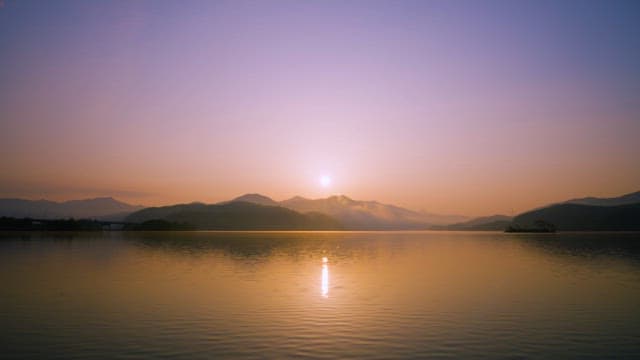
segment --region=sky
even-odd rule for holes
[[[584,196],[616,196],[640,189],[640,1],[88,1],[52,1],[0,0],[0,197],[64,200],[108,195],[135,204],[156,205],[195,201],[216,202],[254,191],[280,200],[297,195],[313,198],[339,194],[362,200],[376,200],[428,212],[470,215],[513,214],[548,203]]]

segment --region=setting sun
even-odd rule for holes
[[[331,177],[327,175],[324,175],[320,177],[320,184],[323,188],[327,188],[330,186],[331,186],[332,181]]]

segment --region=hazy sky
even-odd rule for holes
[[[215,202],[248,192],[260,192],[279,200],[296,195],[316,197],[339,193],[366,200],[371,199],[434,212],[468,214],[513,213],[550,202],[587,195],[606,196],[640,190],[640,2],[604,1],[285,1],[3,1],[0,12],[0,197],[64,199],[111,195],[131,203],[160,204],[195,201]],[[322,189],[319,178],[324,175],[332,177],[332,185]]]

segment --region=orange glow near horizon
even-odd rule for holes
[[[626,2],[605,5],[612,11],[561,3],[530,4],[540,11],[523,11],[518,4],[436,2],[382,2],[372,6],[366,2],[260,2],[248,6],[242,2],[209,2],[188,5],[152,2],[122,2],[80,7],[65,1],[38,3],[8,1],[0,10],[0,169],[0,198],[65,200],[109,196],[134,204],[153,206],[199,201],[213,204],[247,193],[259,193],[280,201],[295,196],[318,198],[340,193],[358,200],[372,200],[433,213],[478,216],[501,214],[511,215],[550,203],[586,196],[611,197],[639,190],[640,121],[637,114],[640,53],[635,29],[639,26]],[[598,37],[584,36],[592,33],[597,18]]]

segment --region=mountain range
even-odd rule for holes
[[[19,218],[50,219],[78,218],[89,219],[122,220],[127,214],[143,209],[143,206],[128,204],[114,199],[110,197],[102,197],[100,198],[77,200],[73,200],[62,202],[57,202],[46,200],[30,200],[7,198],[9,199],[0,199],[0,216]]]
[[[590,197],[574,199],[525,212],[515,217],[510,224],[517,228],[536,228],[536,222],[540,221],[553,225],[558,231],[636,231],[640,230],[640,191],[611,198],[602,198]]]
[[[384,230],[436,229],[441,230],[501,230],[510,225],[526,227],[540,220],[553,224],[560,230],[640,230],[640,191],[612,198],[600,198],[590,197],[569,200],[528,211],[513,218],[505,215],[495,215],[471,219],[463,216],[430,214],[372,201],[360,201],[341,195],[320,199],[309,199],[298,196],[279,202],[260,194],[246,194],[228,201],[212,204],[196,203],[147,208],[129,204],[110,198],[102,198],[56,202],[44,200],[0,199],[0,217],[47,219],[74,218],[143,223],[156,220],[162,222],[146,224],[170,229],[180,224],[179,228],[215,229],[310,229]]]
[[[414,211],[392,205],[384,204],[374,201],[363,201],[355,200],[343,195],[330,197],[322,199],[309,199],[297,196],[290,199],[278,202],[266,196],[258,194],[247,194],[230,200],[213,205],[224,205],[241,202],[287,209],[301,214],[314,213],[321,213],[333,218],[340,222],[341,228],[350,229],[386,230],[399,229],[425,229],[430,226],[454,223],[469,219],[463,216],[430,214]],[[116,221],[137,221],[140,215],[128,216],[145,208],[142,206],[130,205],[112,198],[97,198],[95,199],[75,200],[64,202],[56,202],[45,200],[0,199],[0,216],[19,218],[49,219],[72,218],[94,219]],[[166,219],[176,209],[184,209],[189,208],[192,212],[206,204],[194,203],[153,208],[153,212],[142,212],[156,214],[159,219]]]
[[[551,205],[545,208],[533,210],[519,215],[514,218],[512,223],[517,227],[522,228],[535,228],[536,221],[541,221],[551,224],[559,231],[636,231],[640,230],[640,203],[608,206],[600,206],[569,203]]]
[[[144,209],[131,214],[125,218],[125,222],[143,224],[149,222],[161,220],[178,225],[183,224],[197,230],[343,230],[342,224],[337,220],[325,214],[311,212],[303,214],[280,206],[271,206],[242,201],[232,201],[227,203],[209,205],[200,203],[185,204],[161,207],[153,207]]]
[[[293,213],[312,218],[306,225],[296,225],[291,228],[306,228],[310,227],[328,229],[368,230],[426,229],[435,224],[444,224],[462,220],[467,218],[463,216],[427,214],[418,212],[391,205],[384,204],[374,201],[362,201],[354,200],[344,195],[334,196],[322,199],[309,199],[297,196],[290,199],[278,202],[266,196],[254,193],[240,196],[231,200],[212,205],[198,203],[146,209],[132,214],[125,220],[129,222],[138,222],[154,220],[162,220],[177,223],[186,223],[197,224],[198,228],[219,228],[220,224],[214,225],[203,220],[208,216],[212,216],[215,212],[217,217],[226,216],[235,218],[240,215],[236,213],[232,215],[227,214],[233,204],[251,204],[258,207],[252,208],[243,205],[242,209],[255,211],[260,210],[262,216],[271,216],[275,219],[279,219],[285,209],[288,214]],[[256,225],[244,225],[253,229]],[[275,214],[267,215],[268,211]],[[281,228],[280,224],[274,227]]]
[[[392,230],[397,229],[425,229],[433,225],[443,225],[467,220],[467,217],[456,215],[442,215],[418,212],[392,205],[380,203],[376,201],[365,201],[355,200],[343,195],[338,195],[320,199],[309,199],[298,196],[279,202],[260,194],[246,194],[230,201],[233,202],[243,201],[263,205],[283,207],[303,213],[313,212],[324,213],[337,219],[348,229]]]

